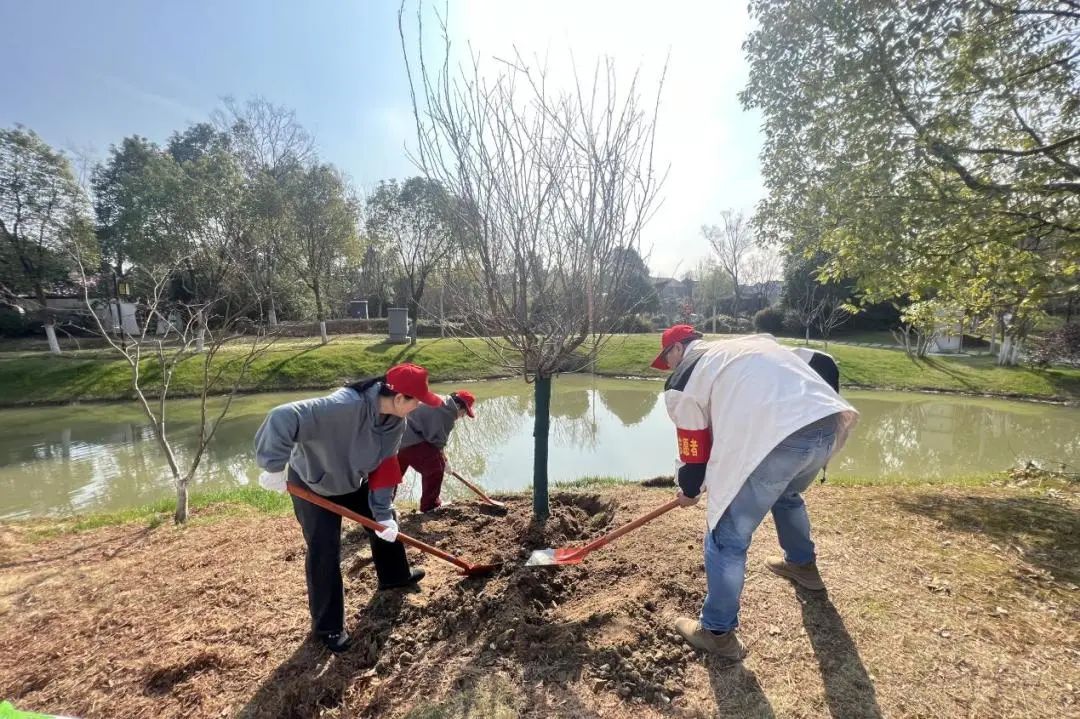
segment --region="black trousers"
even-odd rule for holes
[[[344,629],[344,590],[341,569],[341,516],[298,497],[292,496],[295,515],[301,526],[307,549],[305,565],[309,607],[314,633],[321,635],[338,633]],[[372,530],[365,530],[369,537],[374,567],[380,584],[406,581],[410,575],[410,568],[403,543],[381,541]],[[373,518],[368,501],[368,491],[366,482],[357,492],[327,498],[368,518]],[[290,468],[288,472],[288,481],[304,486],[298,475]]]

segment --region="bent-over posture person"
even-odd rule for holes
[[[748,549],[754,532],[769,511],[773,516],[783,557],[768,558],[766,568],[811,590],[825,589],[818,570],[808,515],[802,495],[828,461],[841,447],[859,415],[822,375],[830,376],[825,353],[797,354],[764,334],[706,343],[691,325],[676,325],[663,332],[661,351],[651,366],[672,371],[663,391],[668,414],[676,425],[680,464],[678,475],[680,505],[691,506],[707,491],[707,529],[704,546],[707,592],[699,619],[679,618],[676,631],[692,646],[736,661],[747,653],[736,633]],[[824,371],[810,365],[815,361]]]
[[[422,403],[435,407],[443,401],[429,389],[426,369],[409,363],[392,367],[385,376],[356,382],[323,397],[288,403],[272,409],[257,432],[255,442],[257,463],[264,471],[259,480],[264,487],[284,491],[288,482],[298,483],[336,503],[383,524],[387,529],[378,533],[367,530],[380,590],[410,586],[424,577],[423,569],[411,569],[403,545],[396,542],[397,526],[391,501],[401,475],[396,456],[405,427],[405,417]],[[344,626],[344,592],[341,571],[341,516],[293,495],[294,510],[307,546],[305,568],[313,633],[334,653],[347,649],[350,641]]]

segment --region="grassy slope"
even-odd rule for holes
[[[377,342],[373,337],[339,337],[325,347],[306,340],[279,344],[255,363],[241,386],[246,391],[325,388],[337,385],[348,379],[380,373],[396,362],[411,361],[426,366],[435,380],[479,379],[507,374],[493,360],[482,340],[422,340],[414,347]],[[1035,370],[1025,367],[997,368],[989,358],[934,358],[918,363],[896,350],[835,345],[828,347],[840,362],[844,384],[873,388],[952,391],[1050,399],[1080,400],[1080,369]],[[121,360],[109,359],[96,352],[58,357],[41,354],[0,358],[0,406],[92,400],[124,399],[131,397],[127,367]],[[660,341],[657,335],[636,335],[612,338],[597,362],[594,370],[605,375],[663,376],[648,367]],[[196,357],[181,364],[176,373],[171,391],[174,396],[192,395],[198,385],[202,362]],[[240,367],[235,354],[225,353],[219,361],[225,363],[225,379]],[[149,361],[143,370],[152,383],[156,375]]]

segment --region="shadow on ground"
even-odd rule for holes
[[[1060,500],[1030,496],[966,496],[925,494],[898,500],[897,504],[901,509],[936,520],[947,528],[986,536],[1001,547],[1021,547],[1025,561],[1049,573],[1056,579],[1080,584],[1080,510]]]

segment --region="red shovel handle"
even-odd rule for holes
[[[387,528],[383,525],[327,499],[303,487],[292,482],[287,482],[287,488],[288,492],[309,502],[354,521],[373,531],[382,531]],[[473,569],[473,565],[435,547],[399,532],[397,536],[398,541],[444,560],[468,572]]]
[[[583,556],[604,546],[618,538],[640,527],[667,512],[679,506],[679,500],[675,499],[632,521],[601,537],[573,552],[574,557]]]

